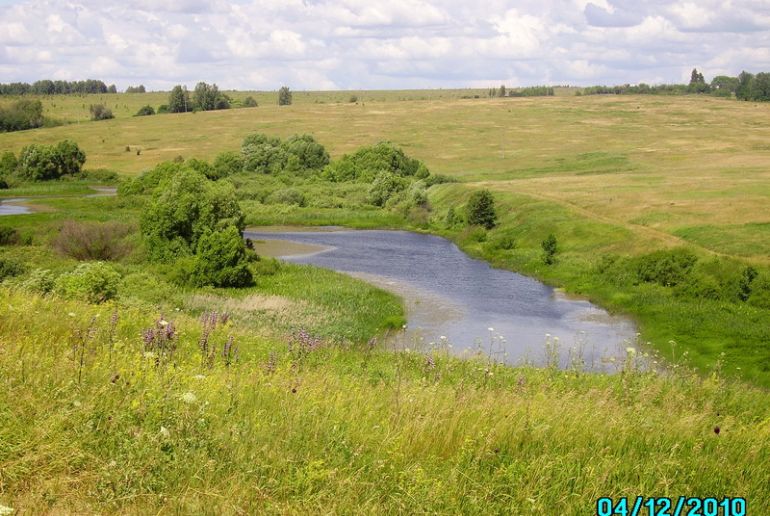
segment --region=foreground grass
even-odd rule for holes
[[[212,366],[201,365],[201,323],[183,314],[174,314],[176,352],[170,356],[144,346],[141,330],[154,326],[156,318],[144,311],[112,308],[31,296],[2,288],[0,320],[0,503],[26,512],[125,512],[287,513],[330,512],[453,512],[583,514],[592,512],[597,496],[746,496],[751,515],[770,511],[766,470],[770,453],[770,401],[766,394],[714,375],[703,379],[684,373],[660,375],[637,373],[630,362],[623,373],[610,376],[544,369],[512,369],[476,361],[460,361],[435,351],[430,362],[424,355],[326,346],[310,349],[257,337],[236,318],[210,333],[209,342],[215,353]],[[228,336],[233,336],[240,358],[228,367],[221,353]]]

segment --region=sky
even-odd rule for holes
[[[709,79],[719,74],[736,75],[741,71],[770,71],[770,0],[719,0],[675,1],[645,0],[434,1],[412,0],[117,0],[0,0],[0,82],[94,78],[119,87],[143,84],[149,89],[167,89],[176,84],[194,85],[199,81],[214,82],[224,89],[274,90],[285,84],[296,90],[442,88],[571,84],[575,85],[686,82],[695,66]]]

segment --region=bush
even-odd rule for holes
[[[31,271],[28,277],[21,282],[19,286],[24,289],[35,293],[44,294],[51,292],[54,286],[55,278],[54,274],[50,270],[37,268]]]
[[[116,222],[96,223],[84,223],[72,221],[65,221],[59,232],[52,242],[53,247],[62,254],[81,261],[104,260],[118,260],[128,255],[132,247],[124,240],[131,232],[130,226]]]
[[[0,227],[0,246],[16,245],[20,244],[22,240],[19,232],[15,228],[5,227]]]
[[[747,302],[751,305],[759,308],[770,309],[770,276],[765,274],[758,277],[752,282],[752,290]]]
[[[42,103],[38,100],[28,100],[24,99],[18,101],[7,107],[0,107],[0,132],[11,131],[18,131],[42,127],[45,122]]]
[[[436,175],[431,175],[427,176],[424,180],[425,186],[428,188],[437,184],[454,183],[458,181],[457,179],[452,177],[438,174]]]
[[[279,89],[278,96],[278,106],[292,105],[292,93],[287,86],[283,86]]]
[[[638,279],[643,282],[655,283],[665,286],[675,286],[684,281],[687,277],[697,261],[697,257],[691,252],[685,249],[676,249],[674,250],[665,250],[657,251],[641,257],[637,259],[637,271]]]
[[[119,185],[118,190],[119,195],[131,195],[148,194],[155,190],[161,182],[168,180],[184,168],[183,160],[179,162],[175,161],[168,161],[160,163],[153,168],[132,179],[128,179]]]
[[[304,195],[298,190],[294,188],[278,189],[266,198],[266,204],[278,204],[293,205],[303,207],[306,205],[306,200]]]
[[[242,171],[244,166],[244,161],[242,155],[236,152],[230,151],[226,151],[217,155],[213,163],[214,173],[217,179],[227,177],[238,173]]]
[[[468,224],[481,226],[487,229],[491,229],[496,226],[497,217],[494,204],[494,199],[490,191],[486,190],[480,190],[472,193],[466,206]]]
[[[96,121],[101,120],[110,119],[114,118],[112,111],[108,108],[101,104],[94,104],[90,105],[89,109],[91,116],[91,120]]]
[[[62,275],[54,281],[53,292],[64,297],[83,300],[92,303],[101,303],[115,297],[118,291],[118,286],[120,282],[120,274],[108,264],[101,262],[89,262],[78,265],[74,271]]]
[[[232,226],[224,230],[207,233],[201,237],[198,245],[191,277],[191,282],[197,286],[232,287],[245,287],[253,284],[253,277],[248,265],[248,258],[245,243],[240,233],[236,227]]]
[[[268,137],[265,135],[256,133],[248,136],[244,139],[242,146],[243,170],[247,172],[267,174],[275,174],[281,171],[285,168],[287,162],[288,156],[285,150],[281,145],[280,139]]]
[[[552,265],[555,261],[555,256],[558,250],[558,246],[556,238],[554,234],[550,234],[545,240],[541,242],[541,246],[543,250],[543,262],[547,265]]]
[[[26,270],[25,266],[21,263],[17,261],[10,258],[6,258],[0,257],[0,283],[7,278],[19,276],[25,272]]]
[[[73,176],[79,174],[86,159],[85,155],[73,141],[64,140],[55,145],[46,145],[32,144],[22,149],[19,160],[19,175],[27,180],[38,181],[57,179],[67,175]]]
[[[393,195],[406,189],[409,184],[408,180],[389,172],[381,172],[374,180],[368,192],[368,202],[376,206],[382,207],[390,200]]]
[[[303,134],[305,135],[293,135],[283,142],[282,147],[288,155],[286,168],[291,171],[320,170],[330,163],[329,155],[323,146],[317,142],[311,135]]]
[[[14,153],[10,151],[4,151],[0,157],[0,176],[11,176],[15,174],[18,166],[18,161]]]
[[[141,220],[141,229],[146,241],[152,260],[167,261],[194,254],[197,248],[199,239],[206,233],[225,230],[232,225],[240,233],[244,228],[244,217],[237,202],[233,185],[228,182],[212,182],[194,170],[184,168],[163,182],[163,187],[155,190],[151,201],[142,213]]]
[[[401,149],[388,142],[382,142],[372,146],[366,146],[361,148],[353,154],[344,156],[326,167],[323,172],[324,178],[338,182],[355,180],[371,182],[380,172],[389,172],[398,176],[422,178],[427,177],[429,172],[423,163],[406,155]]]
[[[80,175],[82,179],[84,179],[106,183],[113,183],[118,181],[120,177],[118,173],[114,171],[102,168],[98,169],[93,169],[83,170]]]
[[[247,96],[243,101],[242,105],[246,108],[258,107],[258,104],[256,100],[251,96]]]
[[[159,106],[157,110],[157,114],[165,114],[170,112],[169,107],[167,104],[163,104]]]
[[[144,105],[146,106],[141,107],[134,116],[148,116],[155,115],[155,111],[153,107],[149,105]]]

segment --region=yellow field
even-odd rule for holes
[[[296,104],[284,108],[261,101],[258,108],[85,122],[53,128],[0,135],[0,148],[17,151],[30,142],[50,143],[67,137],[75,140],[87,151],[89,168],[107,168],[134,175],[162,160],[184,157],[212,158],[221,151],[238,149],[242,137],[255,130],[285,137],[294,133],[311,133],[328,148],[333,157],[380,140],[392,140],[426,163],[434,173],[450,174],[465,181],[481,183],[495,190],[522,194],[563,204],[576,214],[631,229],[646,248],[651,240],[663,245],[678,244],[682,238],[715,252],[745,257],[761,263],[770,258],[770,105],[692,96],[682,97],[631,96],[494,99],[436,98],[442,92],[423,95],[434,100],[395,101],[409,95],[392,92],[379,100],[361,103],[335,102],[333,95],[295,93]],[[127,104],[162,94],[120,95],[115,98]],[[442,94],[458,96],[462,89]],[[363,92],[360,97],[377,97]]]

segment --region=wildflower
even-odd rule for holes
[[[162,437],[167,438],[170,436],[170,433],[168,429],[167,429],[163,426],[161,426],[159,432]]]
[[[197,402],[197,398],[194,393],[188,391],[181,396],[181,399],[184,403],[189,404],[193,404]]]
[[[444,340],[443,341],[447,340],[447,337],[443,335],[441,337],[440,335],[440,340]]]
[[[169,323],[163,319],[162,319],[158,321],[158,325],[165,328]]]
[[[73,312],[69,312],[68,315],[70,317],[74,317],[77,315]]]
[[[193,377],[197,380],[202,380],[206,378],[205,375],[199,374],[197,375],[196,375]]]
[[[627,347],[626,350],[627,354],[630,355],[635,355],[636,353],[636,349],[632,347]]]
[[[10,507],[5,506],[1,504],[0,505],[0,516],[6,516],[14,514],[14,509]]]
[[[81,407],[82,403],[78,400],[74,400],[76,401],[73,401],[73,406],[77,408]]]

